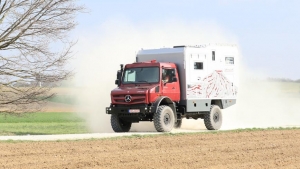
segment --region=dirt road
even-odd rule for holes
[[[0,142],[0,168],[85,168],[182,168],[248,168],[300,168],[300,130],[276,130],[272,131],[261,131],[235,132],[209,133],[182,135],[164,135],[148,137],[140,137],[97,140],[61,141],[37,142]]]

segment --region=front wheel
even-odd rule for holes
[[[157,112],[154,113],[153,122],[155,127],[158,132],[168,132],[172,130],[174,126],[175,120],[174,112],[173,111],[169,106],[163,105],[158,107]]]
[[[209,113],[204,115],[204,121],[205,125],[208,130],[217,130],[221,128],[222,122],[222,113],[220,107],[216,105],[211,105],[211,108]]]
[[[111,117],[111,123],[112,129],[116,132],[128,132],[130,130],[132,122],[131,124],[131,122],[127,122],[120,119],[117,114],[112,114]]]

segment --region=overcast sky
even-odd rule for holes
[[[81,14],[78,18],[78,26],[74,32],[78,33],[88,32],[97,35],[96,28],[109,21],[116,20],[126,20],[136,26],[152,23],[158,24],[166,22],[170,20],[187,23],[212,23],[220,28],[229,34],[233,35],[238,40],[238,44],[242,51],[245,64],[252,69],[262,71],[273,77],[279,77],[295,79],[300,79],[300,49],[298,46],[300,43],[300,0],[198,0],[138,0],[81,0],[80,3],[85,5],[91,12],[87,14]],[[80,36],[76,36],[80,42]],[[173,44],[177,46],[183,44]]]

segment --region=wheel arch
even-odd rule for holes
[[[155,108],[155,112],[157,111],[158,107],[162,105],[166,105],[170,107],[173,111],[175,118],[175,120],[177,120],[176,109],[176,107],[174,103],[169,97],[165,96],[162,96],[158,98],[157,99],[153,104],[154,108]]]
[[[211,105],[216,105],[220,107],[220,109],[224,109],[223,108],[222,100],[211,100]]]

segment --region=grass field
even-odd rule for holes
[[[85,121],[77,116],[76,114],[72,113],[56,113],[49,112],[45,113],[39,113],[27,114],[19,117],[17,116],[8,115],[0,114],[0,135],[30,135],[51,134],[67,134],[84,133],[88,132]]]

